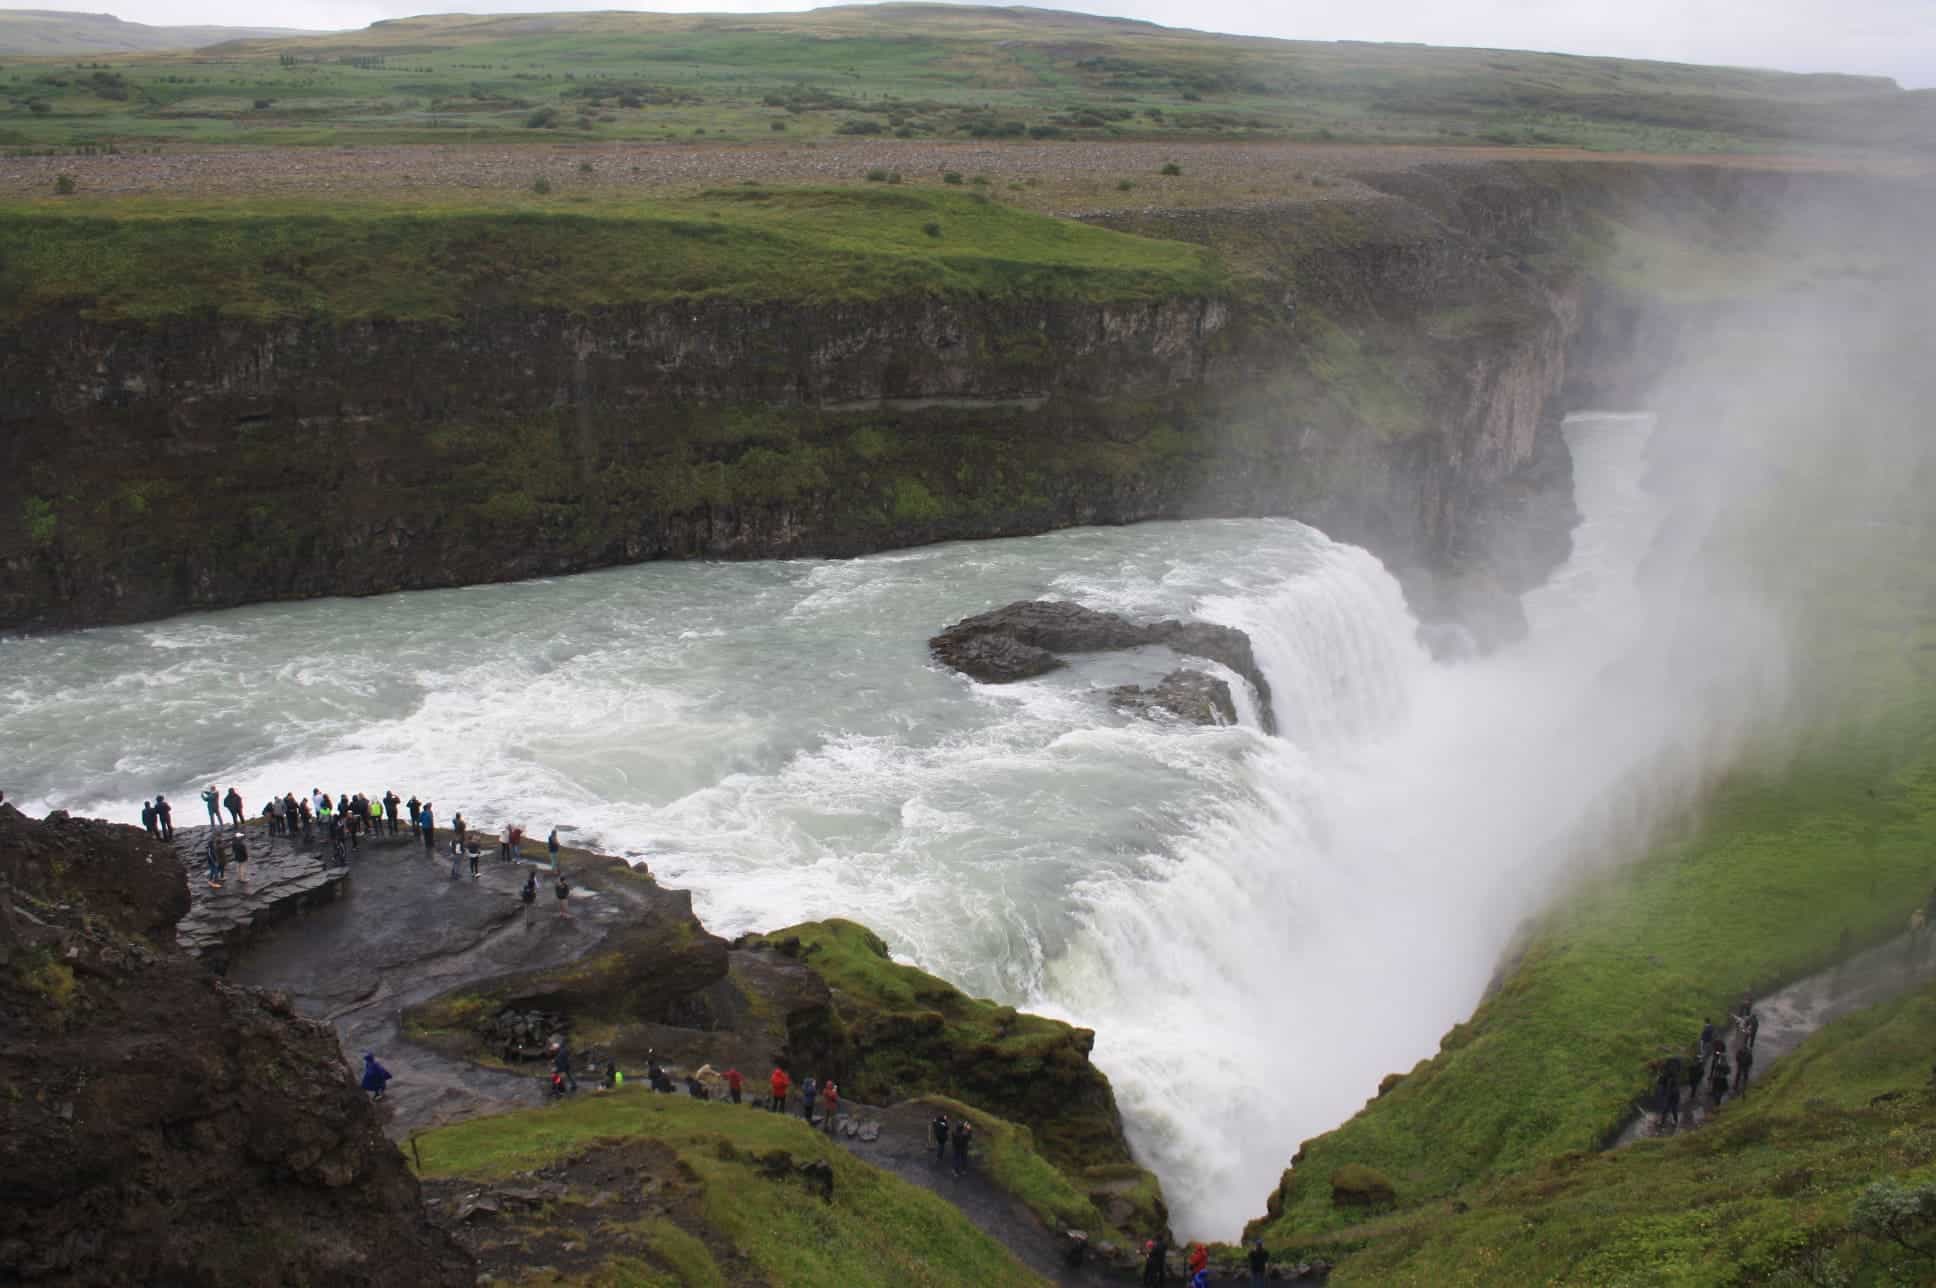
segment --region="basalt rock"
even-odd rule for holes
[[[1236,709],[1227,683],[1198,671],[1181,669],[1167,675],[1155,686],[1147,688],[1135,685],[1119,686],[1108,691],[1110,699],[1118,708],[1147,715],[1163,712],[1190,723],[1209,726],[1235,724]]]
[[[1256,661],[1249,637],[1239,629],[1215,624],[1167,619],[1151,623],[1135,623],[1116,614],[1091,609],[1071,601],[1021,601],[959,621],[928,641],[931,652],[940,662],[983,683],[1003,683],[1039,674],[1062,664],[1058,654],[1100,652],[1155,645],[1223,664],[1247,681],[1256,693],[1266,730],[1274,731],[1269,684]],[[1023,667],[1004,665],[1011,659],[1027,659]]]
[[[40,823],[0,806],[0,864],[5,865],[9,968],[0,976],[0,1150],[0,1262],[9,1281],[99,1285],[190,1283],[205,1285],[467,1285],[475,1279],[471,1258],[425,1220],[417,1185],[352,1076],[330,1027],[294,1017],[286,998],[223,984],[173,943],[174,922],[188,906],[182,870],[173,853],[135,829],[52,816]]]

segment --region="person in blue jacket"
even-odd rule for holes
[[[363,1069],[360,1086],[365,1091],[371,1093],[373,1101],[381,1101],[384,1097],[386,1086],[392,1075],[377,1061],[372,1053],[367,1052],[363,1053]]]

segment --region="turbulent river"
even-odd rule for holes
[[[1231,1237],[1262,1205],[1299,1142],[1352,1114],[1387,1072],[1407,1070],[1475,1005],[1514,927],[1588,837],[1614,833],[1689,724],[1681,696],[1634,656],[1646,627],[1635,578],[1661,519],[1642,481],[1648,420],[1599,416],[1570,422],[1582,522],[1571,561],[1529,601],[1530,638],[1484,661],[1437,664],[1422,650],[1398,587],[1373,556],[1292,521],[1197,521],[943,546],[843,562],[646,565],[549,581],[254,608],[0,644],[0,738],[16,803],[135,820],[139,799],[161,789],[192,824],[203,784],[237,785],[253,808],[271,791],[413,791],[488,828],[509,817],[646,860],[723,935],[839,914],[874,926],[900,955],[972,991],[1092,1026],[1139,1154],[1161,1174],[1180,1233]],[[1247,701],[1237,728],[1169,727],[1114,712],[1098,688],[1167,671],[1166,655],[1111,654],[1020,686],[979,687],[930,663],[925,638],[965,614],[1040,595],[1137,616],[1187,615],[1246,629],[1274,689],[1280,737],[1265,737]]]

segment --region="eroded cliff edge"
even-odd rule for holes
[[[1718,226],[1749,227],[1798,183],[1857,183],[1743,170],[1528,164],[1448,165],[1375,176],[1384,196],[1276,209],[1110,217],[1122,231],[1208,246],[1211,269],[1162,283],[1026,275],[1004,291],[875,289],[863,298],[668,298],[564,307],[533,283],[575,255],[604,255],[569,220],[474,230],[419,270],[468,282],[430,316],[333,306],[360,285],[322,249],[267,257],[248,271],[290,285],[288,308],[240,318],[194,290],[195,264],[155,263],[187,280],[178,306],[129,318],[81,290],[53,300],[10,271],[0,342],[0,629],[78,626],[259,601],[505,580],[656,558],[845,555],[947,539],[1022,534],[1079,524],[1197,516],[1291,515],[1370,548],[1402,574],[1420,612],[1509,633],[1515,595],[1563,557],[1573,516],[1559,417],[1575,400],[1616,398],[1642,383],[1674,334],[1649,296],[1607,272],[1608,227],[1641,219],[1696,244]],[[545,253],[531,273],[485,273],[496,236]]]

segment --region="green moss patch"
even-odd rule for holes
[[[943,294],[1103,300],[1153,298],[1220,290],[1224,279],[1209,251],[1032,214],[948,191],[728,190],[677,200],[605,203],[566,213],[518,205],[397,208],[380,204],[311,205],[148,201],[0,208],[0,239],[9,249],[0,266],[0,312],[17,321],[54,308],[78,308],[92,318],[149,321],[187,317],[455,320],[484,308],[520,307],[586,312],[659,302],[717,298],[818,303]],[[922,231],[938,215],[946,215],[950,235],[939,241]]]
[[[991,1109],[1030,1128],[1048,1159],[1072,1172],[1094,1164],[1131,1162],[1107,1078],[1089,1061],[1093,1033],[972,997],[924,971],[893,962],[883,941],[862,925],[839,919],[794,926],[762,936],[759,941],[801,959],[825,981],[835,998],[829,1013],[795,1022],[789,1037],[790,1052],[812,1066],[844,1070],[841,1080],[851,1097],[874,1103],[894,1103],[925,1092],[946,1095]]]
[[[598,1194],[570,1193],[537,1219],[535,1227],[581,1226],[584,1268],[562,1274],[555,1282],[704,1284],[748,1281],[847,1288],[851,1285],[1022,1285],[1039,1281],[943,1199],[858,1160],[793,1117],[628,1088],[580,1097],[541,1109],[478,1119],[417,1135],[413,1143],[426,1181],[461,1179],[466,1186],[506,1182],[543,1168],[574,1182],[579,1173],[599,1173]],[[831,1198],[824,1198],[801,1178],[805,1164],[824,1164],[833,1178]],[[601,1215],[625,1205],[646,1207],[645,1217],[622,1231]],[[600,1151],[648,1145],[625,1156],[628,1166],[600,1169]]]

